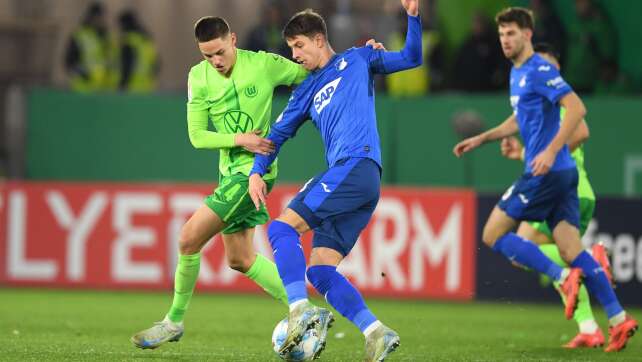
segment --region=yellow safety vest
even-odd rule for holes
[[[123,40],[123,44],[132,48],[134,53],[134,63],[125,89],[132,92],[150,92],[156,90],[157,81],[155,71],[157,63],[157,52],[155,47],[150,38],[138,32],[131,31],[126,33]]]
[[[86,78],[79,75],[75,75],[71,76],[70,83],[72,89],[76,91],[85,92],[109,89],[108,80],[109,75],[108,62],[108,50],[107,42],[101,38],[93,28],[86,26],[82,26],[76,31],[72,35],[80,53],[80,63],[87,76]]]

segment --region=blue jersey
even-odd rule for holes
[[[369,46],[351,49],[335,55],[324,67],[311,73],[294,92],[287,106],[274,124],[268,137],[275,143],[276,151],[269,156],[256,155],[252,173],[265,174],[268,167],[274,160],[281,146],[287,139],[291,138],[306,119],[311,119],[320,133],[325,146],[326,162],[330,168],[340,160],[352,157],[369,158],[382,167],[380,144],[376,122],[373,74],[386,74],[415,67],[421,64],[422,59],[421,38],[421,25],[419,17],[408,16],[408,32],[404,49],[399,52],[388,52],[376,50]]]
[[[538,55],[535,54],[518,68],[512,67],[510,78],[510,102],[516,116],[520,131],[525,147],[525,166],[527,174],[531,172],[531,161],[548,146],[560,129],[560,109],[559,100],[565,95],[573,91],[560,75],[558,69]],[[551,171],[557,171],[576,167],[567,145],[564,145],[557,155]]]

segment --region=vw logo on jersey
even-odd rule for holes
[[[341,81],[342,77],[340,77],[328,83],[315,94],[314,99],[314,106],[317,114],[320,114],[323,109],[329,104],[337,88],[340,81]]]
[[[233,133],[244,133],[254,128],[253,121],[250,115],[242,111],[238,110],[232,110],[227,112],[223,115],[224,125],[228,132]]]

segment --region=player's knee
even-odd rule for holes
[[[492,248],[499,237],[496,232],[487,226],[486,226],[483,231],[482,236],[482,240],[484,244]]]
[[[201,246],[199,240],[197,240],[197,235],[189,226],[185,225],[181,230],[179,237],[179,246],[178,244],[180,254],[185,255],[195,254],[200,251]]]
[[[253,262],[252,258],[246,256],[238,255],[228,255],[227,258],[228,266],[232,269],[242,273],[246,273],[251,267]]]
[[[581,252],[581,248],[580,247],[578,251],[577,248],[569,247],[561,247],[563,248],[559,248],[560,255],[563,260],[568,264],[570,265],[575,259],[579,254]]]

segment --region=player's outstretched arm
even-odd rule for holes
[[[369,56],[369,61],[371,69],[374,73],[384,74],[388,74],[416,67],[422,64],[422,29],[418,11],[418,0],[400,0],[408,15],[408,28],[404,48],[398,52],[376,51]]]
[[[532,172],[534,176],[544,175],[550,170],[560,149],[568,142],[570,137],[586,114],[586,109],[583,103],[575,92],[569,92],[560,99],[560,104],[567,110],[559,130],[556,135],[546,148],[539,154],[535,157],[531,163]]]
[[[493,141],[513,135],[519,131],[516,119],[514,115],[511,115],[501,124],[489,130],[478,135],[464,140],[458,143],[453,149],[453,152],[458,158],[465,153],[471,151],[476,148],[487,142]]]

